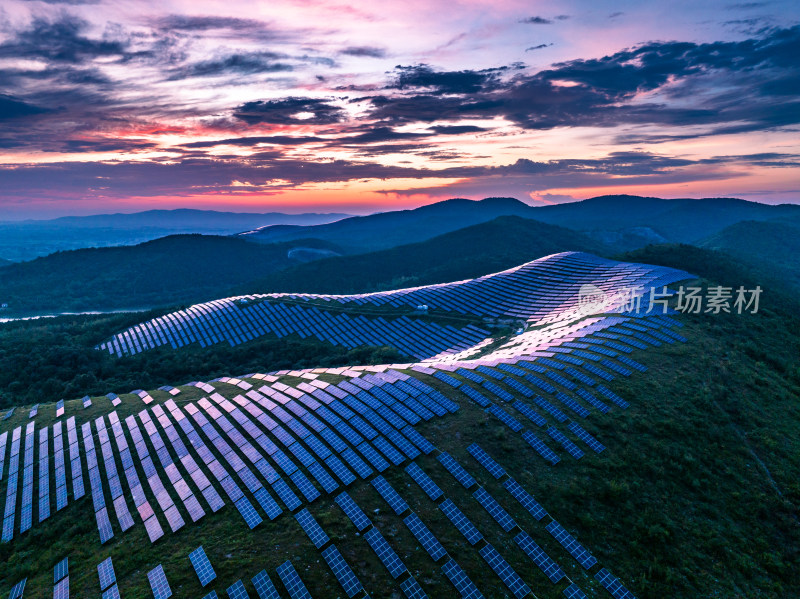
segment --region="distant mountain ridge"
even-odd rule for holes
[[[555,206],[533,207],[513,198],[489,198],[478,201],[452,199],[414,209],[347,218],[329,224],[306,226],[271,226],[241,234],[252,241],[271,243],[303,238],[315,238],[335,243],[354,252],[372,251],[420,241],[502,216],[517,216],[583,232],[620,250],[634,249],[652,243],[695,243],[731,225],[744,220],[767,220],[785,217],[800,217],[800,206],[787,204],[774,206],[732,198],[682,199],[665,199],[624,195],[598,197]]]

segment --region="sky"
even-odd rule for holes
[[[769,203],[800,202],[800,5],[795,1],[514,1],[477,2],[469,0],[212,2],[207,0],[5,0],[0,6],[0,220],[186,207],[236,211],[333,212],[365,213],[417,206],[449,198],[513,197],[536,206],[619,193],[664,197],[736,197]]]

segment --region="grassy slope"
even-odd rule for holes
[[[565,251],[584,251],[602,254],[608,252],[608,248],[578,232],[514,216],[504,216],[491,221],[442,235],[426,241],[366,254],[326,259],[301,265],[274,273],[239,290],[243,292],[264,292],[281,291],[327,293],[354,293],[447,282],[476,277],[513,267],[549,254]]]
[[[588,456],[577,462],[565,457],[556,467],[547,466],[516,435],[465,401],[459,413],[418,427],[421,432],[465,465],[582,587],[595,590],[589,596],[605,596],[596,583],[587,579],[561,548],[488,477],[464,451],[469,442],[478,441],[564,525],[640,597],[792,597],[800,593],[800,526],[796,520],[800,495],[800,432],[797,427],[800,374],[794,361],[799,347],[783,316],[767,313],[751,317],[692,317],[681,331],[690,342],[630,354],[651,370],[608,385],[632,403],[627,412],[614,408],[609,415],[592,414],[583,424],[608,447],[601,456]],[[96,592],[95,563],[112,554],[124,597],[147,597],[146,570],[163,562],[176,597],[202,596],[185,556],[202,543],[220,576],[213,586],[219,593],[239,577],[251,578],[263,567],[271,574],[284,559],[292,559],[315,597],[341,596],[341,591],[320,557],[288,514],[250,534],[231,505],[150,546],[140,525],[100,547],[93,522],[71,506],[65,515],[69,526],[67,535],[60,514],[8,546],[0,546],[0,559],[8,565],[0,576],[0,588],[7,588],[23,574],[31,575],[29,597],[48,597],[52,565],[67,553],[71,556],[73,595],[90,596]],[[454,597],[451,586],[373,490],[359,482],[349,491],[381,530],[431,596]],[[310,508],[374,597],[390,597],[396,588],[370,550],[335,505],[325,498]],[[542,598],[557,597],[560,587],[553,587],[485,514],[432,458],[423,458],[421,463]],[[498,579],[403,472],[386,474],[483,590],[502,590]],[[85,413],[72,401],[66,410],[83,420],[106,412],[110,404],[101,398]],[[120,416],[143,407],[136,397],[125,396]],[[48,423],[55,409],[43,405],[38,424]],[[26,414],[18,413],[11,424],[23,424]],[[191,388],[182,399],[200,396]],[[153,392],[159,402],[165,394]]]

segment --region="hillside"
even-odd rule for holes
[[[250,240],[265,243],[280,242],[303,238],[320,239],[335,243],[353,252],[367,252],[425,240],[452,231],[507,215],[513,215],[531,217],[533,208],[513,198],[489,198],[479,201],[461,199],[451,199],[414,209],[380,213],[361,217],[352,217],[333,223],[308,227],[300,226],[274,226],[244,233]]]
[[[491,221],[444,234],[425,241],[370,253],[337,257],[291,267],[236,289],[236,293],[285,292],[341,293],[358,293],[447,282],[476,277],[508,268],[550,254],[566,251],[584,251],[603,255],[610,252],[609,248],[578,232],[514,216],[504,216]]]
[[[700,246],[725,252],[753,269],[758,269],[773,278],[779,278],[796,291],[800,291],[800,271],[798,267],[800,252],[800,221],[751,221],[745,221],[735,224],[700,242]]]
[[[207,210],[177,209],[173,210],[151,210],[137,213],[63,217],[49,220],[35,220],[0,222],[0,257],[17,261],[29,260],[56,252],[82,248],[133,245],[169,235],[196,233],[214,235],[228,235],[259,226],[271,224],[299,224],[308,225],[331,222],[350,215],[336,213],[328,214],[238,213]]]
[[[316,241],[266,246],[231,237],[195,235],[180,235],[166,237],[134,246],[86,249],[60,252],[28,262],[12,264],[4,268],[0,284],[0,301],[9,304],[9,313],[24,314],[47,312],[137,309],[212,298],[222,294],[233,286],[300,262],[288,255],[296,246],[335,250],[332,245]]]

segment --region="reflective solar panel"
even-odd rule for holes
[[[149,582],[155,599],[165,599],[173,595],[162,566],[160,564],[148,572],[147,577]]]
[[[451,559],[443,565],[441,569],[460,594],[463,599],[482,599],[483,595],[459,565],[452,559]]]
[[[68,566],[70,558],[66,557],[58,563],[54,568],[54,583],[59,581],[68,575],[69,571],[69,567]]]
[[[17,583],[11,590],[9,594],[8,599],[17,599],[22,598],[25,587],[27,581],[27,577]]]
[[[474,443],[467,447],[467,451],[496,479],[502,478],[507,472],[494,460],[479,446]]]
[[[283,479],[280,479],[271,484],[273,488],[276,491],[279,497],[291,512],[303,504],[300,500]]]
[[[397,515],[401,514],[408,510],[409,506],[406,502],[382,476],[378,476],[370,482]]]
[[[545,509],[517,482],[514,479],[510,478],[502,484],[516,500],[537,520],[541,520],[547,513]]]
[[[336,503],[337,503],[360,532],[372,525],[370,521],[361,509],[349,495],[345,491],[335,498]]]
[[[578,562],[584,569],[589,569],[598,561],[581,544],[560,525],[557,521],[553,520],[545,528]]]
[[[232,599],[249,599],[249,596],[241,580],[237,580],[234,584],[228,587],[226,591],[229,598]]]
[[[588,599],[587,595],[580,589],[577,584],[573,583],[563,591],[563,595],[568,599]]]
[[[464,536],[471,545],[474,545],[483,539],[483,536],[472,523],[450,499],[447,499],[439,505],[440,509]]]
[[[465,489],[469,489],[473,487],[477,484],[474,478],[450,455],[446,452],[441,452],[437,457],[438,460]]]
[[[584,452],[562,433],[553,427],[549,427],[547,431],[548,435],[562,446],[570,455],[576,459],[580,459],[584,456]]]
[[[287,590],[292,599],[311,599],[311,596],[290,561],[287,560],[277,568],[277,573]]]
[[[335,545],[331,545],[322,552],[323,557],[348,597],[352,597],[363,590],[363,586],[350,567],[346,562]]]
[[[200,546],[189,554],[189,559],[199,579],[201,586],[205,587],[210,582],[214,580],[217,576],[202,546]]]
[[[69,588],[69,577],[67,576],[55,584],[53,594],[53,599],[69,599],[70,595]]]
[[[330,539],[316,520],[311,514],[307,508],[306,508],[296,514],[295,518],[308,536],[316,548],[319,549],[327,543]]]
[[[600,442],[584,429],[576,422],[572,422],[568,425],[568,429],[572,432],[588,446],[592,450],[597,453],[601,453],[605,448]]]
[[[490,543],[481,548],[479,553],[496,574],[497,574],[513,595],[519,599],[531,593],[531,589],[508,563]]]
[[[515,542],[542,571],[550,580],[554,585],[564,578],[565,574],[558,564],[548,556],[545,552],[526,532],[522,531],[513,538]]]
[[[598,580],[614,599],[635,599],[633,594],[615,577],[606,569],[604,567],[594,575],[595,579]]]
[[[429,497],[431,500],[435,501],[444,495],[443,491],[436,484],[415,462],[413,462],[407,466],[405,470],[420,487]]]
[[[409,530],[415,537],[423,548],[430,556],[434,561],[438,561],[442,556],[446,555],[446,551],[439,541],[423,522],[416,513],[412,512],[402,520]]]
[[[120,594],[118,588],[116,584],[115,584],[102,593],[101,599],[120,599]]]
[[[363,535],[380,560],[387,569],[392,577],[396,579],[408,570],[377,528],[373,528]]]
[[[507,532],[513,530],[517,525],[513,519],[487,491],[483,487],[479,487],[473,494],[475,498],[486,510],[499,525]]]
[[[492,404],[487,410],[487,411],[495,416],[499,419],[514,432],[520,432],[523,428],[522,424],[497,405]]]
[[[525,431],[522,436],[525,441],[538,453],[547,461],[554,465],[560,461],[560,457],[554,452],[540,439],[535,435],[529,431]]]
[[[400,583],[401,590],[407,599],[427,599],[427,596],[415,578],[410,577]]]
[[[111,557],[108,557],[100,563],[97,567],[100,583],[101,592],[116,582],[116,578]]]
[[[263,570],[251,579],[259,599],[280,599],[280,596],[272,581],[265,570]]]
[[[263,520],[247,497],[242,496],[235,502],[235,506],[242,516],[250,529],[253,529],[260,524]]]

